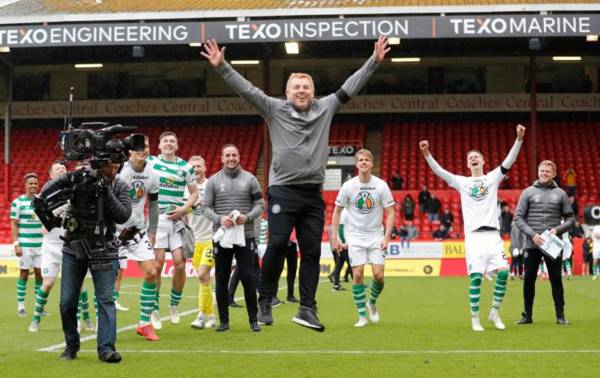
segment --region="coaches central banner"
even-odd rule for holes
[[[292,19],[206,22],[104,23],[0,26],[0,46],[19,47],[128,45],[166,45],[202,42],[214,38],[223,43],[255,43],[290,41],[332,41],[376,39],[380,35],[410,39],[461,38],[550,37],[569,37],[600,33],[600,14],[509,15],[424,16],[406,17],[368,17]]]

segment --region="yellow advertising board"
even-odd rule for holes
[[[385,263],[385,276],[440,276],[441,259],[387,259]],[[322,258],[320,262],[321,276],[325,277],[334,271],[334,264],[333,259]],[[372,276],[371,268],[369,266],[365,266],[364,276],[368,277]]]
[[[442,246],[443,258],[466,258],[465,249],[465,245],[464,241],[443,241]],[[506,258],[510,258],[509,247],[511,242],[507,241],[503,241],[503,245]]]
[[[11,278],[15,278],[19,276],[19,271],[18,260],[16,259],[0,259],[0,278],[4,277]]]

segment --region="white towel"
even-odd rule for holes
[[[246,245],[245,240],[244,229],[244,225],[236,225],[231,228],[225,229],[221,227],[213,236],[213,241],[219,243],[221,247],[230,249],[235,245],[244,247]],[[238,210],[233,210],[230,215],[234,223],[241,214]]]

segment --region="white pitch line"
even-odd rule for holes
[[[37,349],[38,352],[55,352],[66,347],[66,343],[60,343],[44,348]],[[118,334],[127,331],[134,329],[138,323],[130,325],[117,329],[116,333]],[[80,344],[81,344],[87,341],[93,340],[97,338],[97,334],[93,334],[80,338]],[[198,312],[198,309],[194,309],[192,310],[185,311],[179,314],[182,317]],[[161,317],[161,321],[169,320],[169,316]],[[235,298],[236,301],[240,300],[244,300],[243,296]],[[285,288],[279,288],[278,291],[282,291]],[[321,280],[320,283],[328,281],[326,280]],[[298,287],[297,283],[294,287]],[[192,297],[197,298],[197,295]],[[84,349],[80,351],[85,351]]]
[[[222,354],[231,354],[250,355],[291,354],[297,355],[300,354],[315,355],[330,354],[353,355],[362,354],[381,355],[413,355],[430,354],[445,355],[468,354],[565,354],[569,353],[592,354],[600,353],[600,349],[580,350],[150,350],[120,349],[119,352],[124,353],[157,354]],[[92,353],[97,353],[96,349],[83,349],[79,352]],[[51,352],[48,350],[38,350],[45,352]]]

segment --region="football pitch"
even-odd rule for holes
[[[556,326],[549,282],[538,281],[533,325],[515,326],[522,307],[522,281],[510,281],[507,295],[500,313],[508,329],[499,332],[486,320],[491,303],[492,282],[485,281],[482,291],[482,323],[486,329],[482,334],[471,331],[467,298],[467,279],[463,277],[437,277],[433,278],[389,278],[377,304],[382,321],[357,330],[353,325],[357,317],[350,291],[332,292],[330,282],[321,281],[318,292],[319,316],[327,331],[320,333],[297,326],[290,321],[297,310],[297,304],[284,304],[272,310],[276,323],[255,334],[249,330],[245,308],[230,309],[231,331],[219,334],[212,329],[194,330],[188,325],[196,316],[198,283],[196,279],[188,279],[180,309],[182,316],[180,325],[171,325],[165,317],[158,342],[149,342],[136,334],[134,328],[138,318],[139,279],[123,279],[120,302],[131,308],[129,312],[118,312],[117,350],[123,354],[123,362],[115,365],[100,364],[97,359],[95,335],[82,331],[82,349],[75,361],[61,362],[58,356],[64,347],[58,307],[59,284],[53,289],[47,307],[51,316],[42,319],[39,334],[27,332],[33,305],[32,280],[28,284],[27,303],[28,317],[17,318],[15,298],[15,279],[0,279],[0,294],[6,304],[0,308],[0,374],[4,377],[68,377],[101,376],[120,377],[207,376],[279,377],[430,376],[598,376],[600,369],[600,281],[593,281],[588,277],[577,277],[572,281],[565,281],[566,316],[573,323],[567,327]],[[162,291],[161,315],[166,316],[168,311],[167,289]],[[285,283],[281,282],[279,298],[285,298]],[[86,279],[86,287],[93,292],[91,280]],[[163,288],[170,288],[170,280],[164,279]]]

